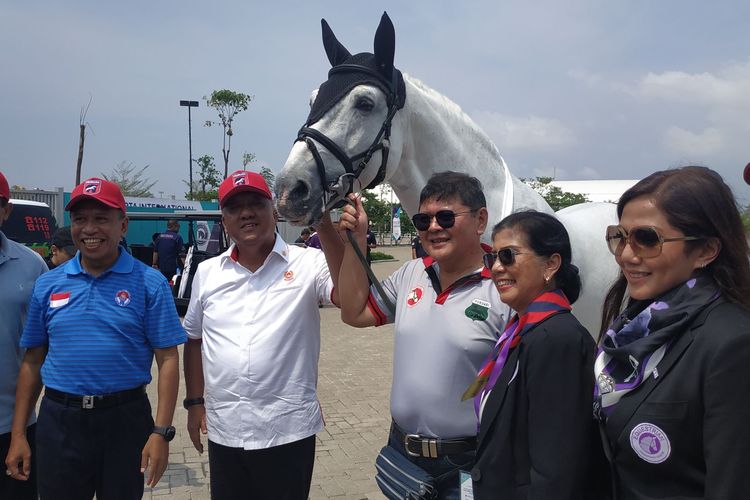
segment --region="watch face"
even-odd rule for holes
[[[171,426],[170,426],[166,428],[164,436],[165,438],[168,442],[172,441],[175,436],[176,432],[175,427]]]

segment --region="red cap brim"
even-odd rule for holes
[[[743,176],[745,182],[749,185],[750,185],[750,163],[748,163],[745,167],[744,169]]]

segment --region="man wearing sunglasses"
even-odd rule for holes
[[[395,336],[391,401],[392,425],[389,445],[434,477],[441,477],[438,486],[441,498],[459,498],[458,469],[467,470],[472,462],[476,445],[476,420],[472,405],[461,401],[461,395],[471,382],[504,326],[508,308],[500,301],[489,272],[481,263],[486,250],[479,242],[488,222],[488,214],[481,184],[477,179],[461,173],[448,171],[435,174],[421,192],[419,210],[412,218],[428,257],[409,261],[381,284],[387,298],[368,286],[368,279],[353,249],[347,245],[340,272],[339,291],[343,321],[355,327],[378,326],[395,321]],[[360,247],[364,250],[368,221],[360,199],[352,196],[355,205],[344,207],[339,226],[341,233],[348,229],[354,233]],[[388,310],[388,301],[395,304],[396,311]]]

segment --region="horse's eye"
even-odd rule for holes
[[[366,112],[372,111],[374,107],[374,102],[370,99],[366,97],[359,97],[355,105],[356,109]]]

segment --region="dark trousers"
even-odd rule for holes
[[[211,500],[304,500],[308,499],[313,470],[315,450],[315,435],[298,441],[266,449],[252,450],[228,447],[209,441],[208,445],[209,455]]]
[[[143,498],[144,476],[140,473],[141,452],[153,429],[150,403],[145,394],[139,398],[111,408],[89,410],[65,406],[46,397],[42,400],[37,425],[37,445],[38,487],[41,500],[91,500],[95,493],[98,500],[134,500]]]
[[[0,499],[19,500],[37,500],[37,487],[36,456],[35,445],[36,423],[27,428],[26,434],[31,450],[31,472],[28,481],[20,481],[7,476],[6,473],[5,458],[9,450],[11,433],[0,434]]]

